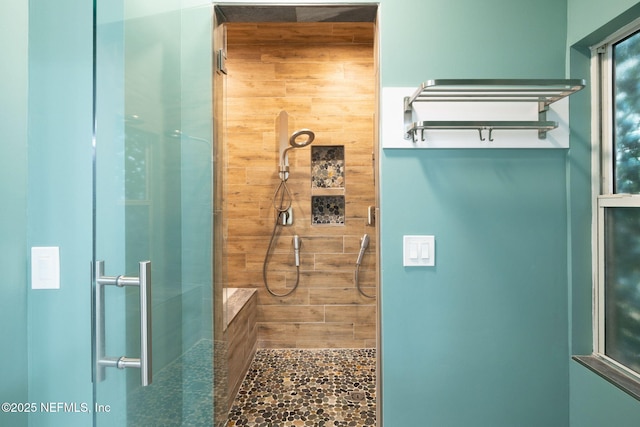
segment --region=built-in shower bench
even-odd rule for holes
[[[228,379],[228,407],[230,407],[253,359],[257,345],[257,330],[256,326],[257,310],[257,289],[227,288],[224,291],[224,315],[226,328]]]

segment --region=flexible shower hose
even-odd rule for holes
[[[362,289],[359,282],[359,269],[360,265],[356,264],[354,275],[354,279],[356,286],[357,289],[360,294],[368,298],[375,298],[375,296],[372,296],[365,293]]]
[[[282,294],[278,294],[271,289],[268,283],[267,274],[267,269],[269,258],[271,254],[280,221],[281,216],[286,214],[292,203],[291,194],[286,184],[286,180],[282,179],[274,194],[273,201],[273,205],[276,213],[274,225],[269,243],[266,252],[263,265],[263,280],[267,291],[272,295],[276,297],[285,297],[294,292],[297,288],[299,283],[300,273],[299,265],[296,265],[296,280],[293,288],[290,290]],[[280,192],[280,201],[279,206],[277,203],[278,195]],[[285,195],[289,196],[287,202],[284,201]]]

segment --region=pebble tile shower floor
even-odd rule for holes
[[[241,426],[262,427],[321,426],[375,426],[376,408],[376,372],[375,349],[333,349],[311,350],[289,349],[259,349],[252,363],[229,413],[228,427]]]

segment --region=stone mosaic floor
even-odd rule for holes
[[[259,349],[252,363],[229,413],[228,427],[240,426],[265,427],[312,426],[316,427],[329,426],[375,426],[376,408],[376,374],[375,349],[328,349],[324,350],[274,349]]]

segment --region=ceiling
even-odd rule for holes
[[[375,22],[377,13],[377,7],[372,5],[336,6],[329,5],[315,6],[257,6],[219,5],[216,7],[219,14],[224,22],[338,22]]]

